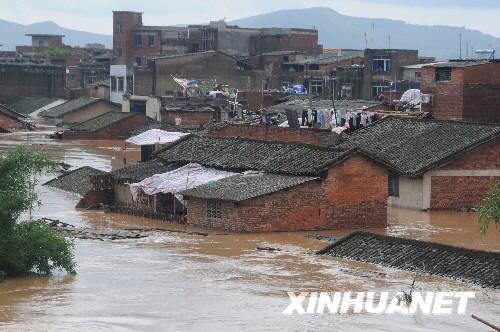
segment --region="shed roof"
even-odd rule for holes
[[[270,173],[278,173],[300,175],[317,175],[327,170],[329,165],[345,156],[347,152],[340,152],[317,146],[301,143],[275,142],[263,141],[233,137],[225,138],[202,136],[190,136],[175,143],[171,146],[159,151],[155,156],[168,162],[185,163],[193,162],[210,167],[229,170],[258,170]]]
[[[126,112],[109,112],[93,118],[74,126],[70,128],[73,131],[94,132],[114,124],[130,117],[138,115],[140,113]]]
[[[90,180],[90,175],[97,175],[106,174],[106,172],[87,166],[85,166],[63,174],[56,178],[44,183],[44,185],[60,189],[64,191],[75,193],[82,196],[92,189],[92,184]]]
[[[256,174],[243,174],[222,179],[212,183],[202,185],[179,193],[185,196],[207,199],[215,199],[239,202],[260,196],[273,193],[311,181],[319,179],[315,177],[297,176],[258,173]]]
[[[57,118],[69,113],[74,112],[92,104],[102,101],[102,99],[89,97],[81,97],[79,98],[70,100],[64,103],[41,113],[42,116],[52,118]]]
[[[25,97],[20,97],[16,99],[13,103],[9,104],[9,108],[14,111],[26,115],[31,113],[56,101],[56,98],[43,97],[31,96],[23,96]]]
[[[373,125],[359,130],[347,136],[347,141],[344,146],[361,148],[381,160],[394,166],[401,174],[411,176],[418,176],[431,169],[439,166],[453,159],[462,153],[488,142],[495,138],[500,137],[500,125],[490,125],[453,121],[431,120],[389,117]]]

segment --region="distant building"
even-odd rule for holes
[[[422,68],[421,81],[421,92],[426,95],[423,110],[428,112],[437,119],[466,120],[470,121],[490,123],[500,123],[500,61],[489,60],[473,61],[458,61],[430,64]]]
[[[12,110],[4,105],[0,104],[0,133],[6,133],[13,132],[22,128],[27,128],[26,120],[26,116],[22,114],[16,112]]]
[[[41,52],[44,50],[52,48],[60,48],[64,47],[63,40],[64,35],[56,34],[27,34],[25,35],[31,37],[31,46],[16,46],[16,54],[26,56],[31,56]]]

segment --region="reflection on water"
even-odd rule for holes
[[[79,330],[92,331],[108,330],[125,331],[238,331],[242,330],[255,331],[330,331],[335,330],[358,331],[429,331],[488,331],[467,315],[419,316],[351,314],[335,315],[286,316],[281,313],[288,304],[287,291],[395,291],[408,290],[413,279],[417,279],[416,287],[418,291],[460,290],[477,292],[477,298],[472,301],[468,314],[474,313],[497,323],[500,316],[500,292],[489,290],[447,279],[421,275],[328,257],[319,257],[311,254],[328,243],[307,238],[308,233],[342,237],[351,231],[336,231],[263,234],[222,234],[218,231],[208,231],[208,236],[193,235],[155,230],[149,238],[112,242],[77,240],[75,250],[78,274],[74,276],[55,275],[49,278],[28,278],[10,279],[0,285],[0,331],[75,331]],[[479,235],[476,217],[472,213],[433,212],[429,213],[400,209],[389,209],[390,228],[371,230],[380,233],[487,250],[500,250],[500,231],[492,227],[486,238]],[[22,143],[35,144],[53,158],[74,166],[90,166],[105,170],[121,167],[125,157],[128,163],[138,159],[138,150],[123,149],[123,143],[102,141],[86,142],[64,142],[48,140],[41,133],[0,135],[0,153]],[[189,227],[125,215],[74,209],[78,197],[61,191],[39,186],[43,205],[34,215],[57,218],[77,226],[103,228],[162,228],[168,230],[196,230]],[[257,251],[256,247],[263,244],[281,248],[278,252]],[[55,175],[44,175],[40,181],[46,181]]]

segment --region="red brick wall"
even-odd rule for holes
[[[15,120],[8,116],[2,113],[0,113],[0,128],[3,128],[9,131],[16,130],[20,128],[21,124],[20,122]]]
[[[135,129],[144,125],[150,120],[146,117],[141,114],[134,114],[136,115],[127,118],[108,127],[102,129],[95,132],[87,132],[65,131],[63,135],[63,139],[82,140],[91,140],[95,139],[106,140],[120,140],[128,138],[129,132]]]
[[[236,205],[230,202],[222,202],[222,218],[218,220],[206,218],[206,200],[190,198],[187,207],[188,212],[187,219],[188,224],[222,229],[239,232],[258,232],[333,229],[346,229],[377,227],[385,227],[387,223],[387,171],[362,156],[355,156],[342,164],[330,169],[326,178],[321,183],[317,181],[309,182],[286,190],[244,201]]]
[[[181,112],[169,111],[162,114],[162,121],[170,124],[175,125],[175,118],[181,118],[182,120],[181,125],[196,126],[204,127],[208,124],[213,122],[215,118],[215,112],[209,112],[189,111]]]
[[[431,181],[431,209],[468,209],[478,207],[483,199],[490,185],[500,180],[500,176],[432,176]],[[490,143],[475,149],[450,163],[438,169],[441,170],[463,170],[467,171],[490,170],[496,170],[500,169],[500,137]]]
[[[270,141],[296,142],[300,142],[322,146],[328,146],[329,142],[334,134],[329,130],[315,129],[282,128],[275,126],[268,126],[260,125],[256,126],[244,125],[227,125],[227,126],[215,131],[209,132],[208,135],[214,137],[238,137]]]

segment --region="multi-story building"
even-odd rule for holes
[[[50,48],[60,48],[64,47],[63,40],[64,35],[56,34],[25,34],[32,39],[31,45],[16,46],[16,55],[31,56]]]

